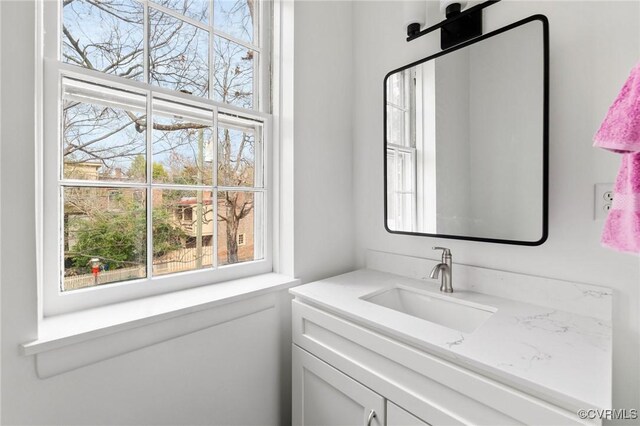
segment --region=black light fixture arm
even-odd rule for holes
[[[436,24],[421,31],[414,31],[412,32],[408,31],[408,36],[406,41],[409,42],[423,36],[436,30],[442,28],[446,26],[450,26],[450,24],[482,10],[487,7],[499,2],[501,0],[489,0],[458,13],[454,12],[453,16],[451,16],[444,20]]]

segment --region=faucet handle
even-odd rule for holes
[[[435,246],[431,248],[434,250],[441,250],[443,251],[442,255],[443,259],[446,257],[451,257],[451,252],[449,248]]]

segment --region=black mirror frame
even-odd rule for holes
[[[549,177],[549,25],[548,18],[541,14],[536,14],[471,40],[389,72],[384,78],[383,85],[383,156],[384,166],[383,170],[384,188],[384,227],[386,231],[393,234],[430,237],[494,243],[527,246],[538,246],[543,244],[548,237]],[[543,25],[543,148],[543,164],[542,237],[536,241],[521,241],[441,234],[436,234],[400,231],[391,230],[388,226],[387,174],[387,160],[386,156],[387,134],[387,92],[386,88],[389,77],[396,73],[434,59],[460,49],[526,24],[534,21],[540,21]]]

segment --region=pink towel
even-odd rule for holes
[[[615,183],[612,207],[607,217],[603,231],[601,241],[604,246],[617,250],[627,252],[640,253],[640,62],[632,71],[620,93],[609,110],[606,117],[594,138],[594,146],[622,154],[622,163]]]

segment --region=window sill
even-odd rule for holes
[[[299,284],[299,280],[279,274],[271,273],[115,304],[57,316],[44,318],[39,324],[38,339],[20,346],[24,356],[35,355],[38,375],[41,379],[167,340],[208,328],[217,324],[269,309],[275,309],[277,302],[276,292]],[[254,298],[253,303],[234,303]],[[172,319],[170,324],[162,323]]]

